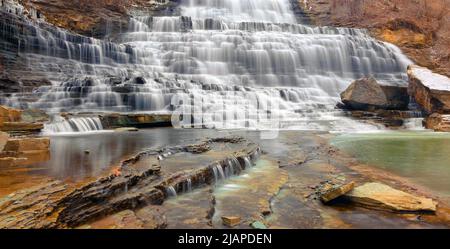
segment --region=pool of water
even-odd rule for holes
[[[331,143],[337,147],[354,156],[362,162],[382,169],[407,178],[414,182],[427,187],[446,198],[450,197],[450,133],[422,132],[385,132],[381,133],[361,134],[348,134],[337,136]]]

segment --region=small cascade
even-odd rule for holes
[[[174,187],[172,186],[167,186],[166,189],[166,193],[168,197],[176,197],[177,195],[177,193]]]
[[[425,130],[424,126],[423,125],[424,118],[420,117],[418,118],[409,118],[404,120],[404,124],[403,125],[405,129],[410,130]]]
[[[192,180],[193,179],[189,178],[184,182],[183,183],[183,193],[187,193],[192,192]]]
[[[217,183],[226,179],[226,176],[222,167],[219,163],[212,168],[213,170],[214,177],[215,181],[215,183]]]
[[[253,164],[251,162],[249,158],[250,157],[244,157],[244,161],[245,169],[247,169],[251,168]]]
[[[75,117],[73,118],[64,119],[59,117],[59,120],[44,125],[43,133],[46,134],[69,133],[84,132],[88,132],[99,131],[103,130],[103,126],[99,117]]]

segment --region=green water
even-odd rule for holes
[[[332,144],[354,156],[359,160],[370,165],[380,168],[409,179],[414,182],[427,187],[444,197],[450,197],[450,133],[420,132],[386,132],[384,133],[356,134],[351,134],[341,135],[332,140]]]

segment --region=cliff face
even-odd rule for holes
[[[450,0],[346,0],[332,0],[328,1],[316,0],[299,0],[300,5],[314,23],[319,25],[342,26],[361,28],[366,28],[377,38],[397,45],[412,59],[418,64],[429,68],[436,72],[443,74],[450,75]]]
[[[101,38],[107,34],[114,33],[122,28],[126,28],[129,14],[135,9],[152,12],[169,12],[174,11],[174,7],[179,0],[86,0],[73,0],[69,1],[59,0],[20,0],[18,1],[28,9],[35,9],[39,15],[43,15],[48,22],[59,27],[64,28],[83,35]]]

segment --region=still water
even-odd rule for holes
[[[414,182],[427,187],[444,197],[450,197],[450,133],[420,132],[385,132],[381,133],[359,134],[347,134],[336,137],[332,142],[332,144],[354,156],[362,162],[380,168],[409,179]]]

